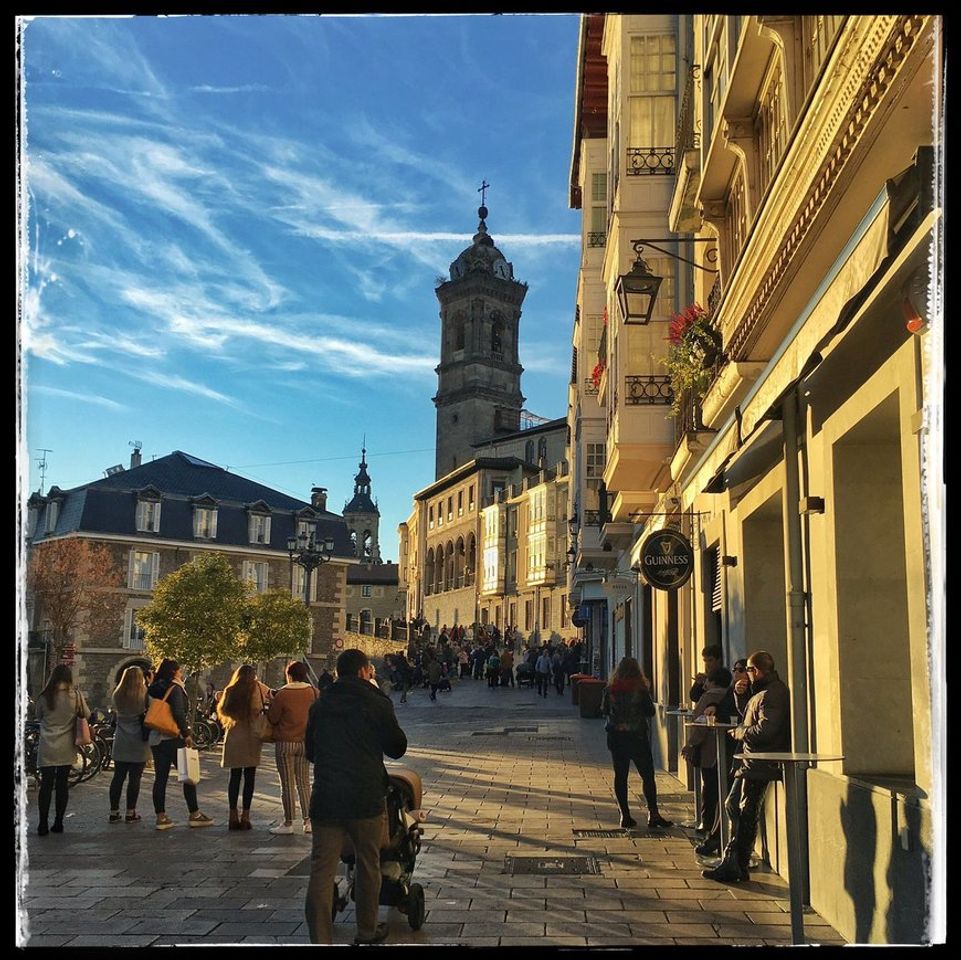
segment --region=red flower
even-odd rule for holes
[[[707,318],[708,314],[700,305],[696,303],[687,307],[679,313],[673,315],[669,323],[669,334],[667,338],[672,345],[680,345],[690,328],[698,322]]]

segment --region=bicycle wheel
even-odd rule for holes
[[[102,765],[103,757],[100,747],[96,739],[93,743],[78,748],[82,753],[86,759],[86,764],[78,782],[84,782],[91,779],[100,771]]]
[[[87,778],[87,771],[89,764],[89,760],[88,755],[84,752],[85,748],[78,747],[68,775],[68,783],[73,787]]]
[[[206,749],[213,745],[216,741],[215,731],[214,733],[209,722],[203,719],[198,719],[193,727],[193,740],[194,744],[197,749]]]

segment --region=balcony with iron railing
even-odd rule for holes
[[[668,217],[669,228],[673,232],[699,231],[701,224],[701,216],[696,204],[697,195],[700,184],[700,161],[701,127],[697,104],[700,87],[700,65],[692,64],[689,68],[682,97],[675,137],[677,156],[676,180]]]
[[[626,151],[627,159],[627,168],[625,172],[627,176],[653,175],[673,175],[675,171],[675,148],[671,146],[650,147],[628,147]]]
[[[673,401],[674,394],[669,375],[626,375],[625,380],[625,388],[624,403],[631,406],[638,405],[670,405]]]
[[[606,244],[607,231],[589,231],[587,235],[587,246],[593,248],[604,247]]]

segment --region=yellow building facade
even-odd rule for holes
[[[607,309],[607,392],[614,379],[647,373],[641,350],[610,352],[625,327],[614,290],[634,258],[633,240],[674,237],[673,251],[698,267],[677,263],[666,305],[669,313],[698,303],[718,345],[698,389],[672,380],[673,437],[645,434],[639,449],[607,404],[604,477],[607,520],[598,529],[621,594],[608,588],[606,634],[611,663],[627,651],[643,659],[661,711],[684,703],[704,645],[720,642],[727,661],[766,648],[792,693],[793,749],[835,753],[845,758],[808,773],[808,902],[854,942],[915,943],[937,937],[942,882],[943,738],[936,718],[941,692],[939,499],[940,239],[941,36],[939,19],[922,15],[698,17],[584,17],[576,99],[580,116],[606,101],[606,124],[578,123],[571,182],[587,219],[587,172],[604,154],[610,185],[607,249],[601,266],[586,245],[577,308]],[[632,160],[614,130],[638,86],[651,98],[667,82],[637,81],[638,73],[667,58],[672,33],[677,81],[671,142],[646,144],[650,152],[670,156],[664,233],[656,233],[649,198],[623,189]],[[659,526],[676,526],[695,548],[694,575],[677,591],[652,591],[626,575],[640,564],[643,539]],[[770,794],[758,850],[779,873],[787,874],[781,786]],[[656,744],[663,767],[677,770],[676,734],[662,722]],[[652,343],[669,337],[660,295],[648,325]],[[571,446],[572,476],[586,474],[583,449]],[[657,126],[659,105],[635,110]],[[591,558],[582,546],[574,581]]]

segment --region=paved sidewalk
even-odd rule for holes
[[[787,888],[781,877],[759,868],[747,884],[726,886],[701,878],[691,830],[620,832],[602,720],[580,720],[566,693],[541,699],[531,690],[488,689],[485,682],[466,679],[432,704],[421,690],[395,708],[411,743],[403,764],[417,770],[424,780],[425,834],[414,877],[426,889],[427,915],[423,929],[414,933],[401,913],[381,907],[395,944],[458,944],[472,946],[679,944],[790,944]],[[36,836],[36,792],[28,792],[27,880],[21,901],[22,939],[30,946],[135,946],[204,943],[307,944],[303,907],[310,836],[272,836],[267,829],[283,815],[272,747],[267,746],[259,769],[251,832],[226,831],[226,772],[219,769],[219,752],[202,753],[201,807],[218,822],[205,830],[188,830],[182,795],[176,781],[168,787],[168,812],[179,826],[166,832],[155,832],[150,802],[151,774],[145,775],[139,808],[144,820],[136,825],[107,824],[109,772],[73,790],[64,835]],[[600,874],[563,876],[506,873],[506,856],[550,861],[567,856],[595,857]],[[672,776],[657,774],[662,814],[679,824],[693,816],[693,797]],[[811,912],[804,922],[811,942],[843,943],[841,936]],[[352,903],[334,926],[337,943],[349,943],[355,934]],[[631,771],[632,812],[642,826],[647,820],[639,778]],[[617,830],[615,837],[578,839],[574,830]]]

